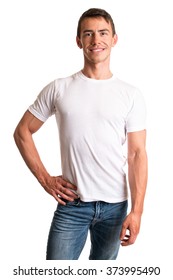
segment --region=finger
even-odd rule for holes
[[[122,242],[124,239],[125,241],[130,238],[130,237],[131,236],[126,234],[124,238],[123,240],[122,238]]]
[[[79,196],[73,192],[72,192],[68,189],[62,187],[58,190],[54,190],[54,193],[57,198],[57,195],[60,199],[62,198],[69,201],[73,201],[78,198],[79,198]]]
[[[135,241],[137,236],[136,236],[132,234],[133,235],[126,235],[126,237],[121,241],[121,245],[124,246],[126,246],[134,244]]]
[[[78,196],[74,198],[75,197],[71,197],[66,195],[62,192],[59,191],[58,193],[54,192],[53,194],[52,192],[52,196],[56,199],[57,202],[63,205],[66,205],[66,201],[65,203],[64,199],[68,201],[72,201],[70,202],[74,201],[74,199],[78,198]]]
[[[59,197],[69,201],[74,201],[74,199],[77,199],[71,196],[69,196],[64,193],[59,192],[58,194],[58,198]]]
[[[122,246],[126,246],[130,245],[129,242],[129,240],[130,236],[126,236],[125,238],[121,240],[121,244]]]
[[[54,193],[53,195],[52,193],[52,195],[58,203],[62,205],[66,205],[66,202],[62,200],[60,196],[59,196]]]
[[[77,190],[77,186],[76,186],[73,184],[63,179],[62,176],[58,176],[58,178],[61,178],[61,184],[65,187],[73,190]]]
[[[127,228],[127,226],[123,225],[122,228],[120,235],[120,240],[123,240],[126,234]]]
[[[77,190],[77,187],[69,182],[65,181],[64,182],[63,186],[69,189],[71,189],[75,191]]]
[[[121,241],[127,241],[130,237],[129,233],[128,235],[127,233],[124,237],[124,238],[121,239]]]
[[[57,189],[57,193],[62,196],[64,197],[62,198],[66,198],[65,199],[69,197],[71,198],[73,199],[71,200],[76,199],[79,197],[76,193],[75,194],[73,190],[67,189],[65,187],[61,187],[58,191]]]
[[[129,239],[128,241],[129,245],[134,244],[137,237],[137,235],[132,234]]]

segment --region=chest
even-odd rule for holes
[[[60,118],[68,118],[78,120],[85,119],[83,120],[90,119],[102,119],[112,121],[125,120],[129,110],[130,103],[126,95],[122,91],[111,86],[104,85],[99,87],[96,85],[91,86],[83,85],[82,87],[78,85],[72,85],[65,90],[57,101],[55,106]]]

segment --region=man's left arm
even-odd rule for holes
[[[131,196],[131,209],[130,213],[126,217],[122,226],[122,230],[120,235],[121,245],[124,246],[130,245],[134,243],[136,239],[140,229],[141,218],[143,210],[144,200],[146,190],[147,182],[147,156],[145,147],[146,143],[146,130],[135,132],[129,132],[127,138],[128,136],[128,177]]]

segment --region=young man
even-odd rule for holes
[[[91,238],[91,249],[89,259],[94,260],[111,260],[116,259],[120,245],[126,246],[134,243],[139,232],[147,180],[147,159],[145,147],[146,136],[145,123],[145,107],[143,99],[138,89],[114,77],[110,70],[110,59],[111,49],[117,44],[117,36],[112,18],[107,12],[101,9],[89,9],[79,19],[76,39],[78,47],[83,50],[84,60],[84,66],[82,70],[72,76],[55,80],[44,88],[34,103],[25,113],[15,130],[14,137],[17,145],[27,165],[44,189],[56,199],[58,203],[53,219],[49,235],[47,249],[47,260],[67,260],[78,259],[84,246],[89,230]],[[55,113],[59,131],[61,152],[62,176],[55,177],[50,175],[43,164],[33,141],[32,134],[39,130],[46,120]],[[131,211],[127,216],[127,184],[124,169],[126,161],[121,148],[127,139],[128,145],[128,177],[131,196]]]

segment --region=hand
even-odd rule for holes
[[[139,232],[141,219],[141,215],[137,214],[131,212],[125,219],[123,223],[121,232],[120,237],[122,247],[123,246],[127,246],[133,244],[135,241]]]
[[[72,184],[69,182],[63,179],[62,180],[62,176],[56,176],[58,177],[51,176],[48,181],[46,185],[47,186],[43,186],[46,192],[47,192],[54,197],[57,201],[59,203],[63,205],[67,205],[66,204],[62,199],[62,198],[69,201],[73,201],[78,198],[78,195],[73,192],[72,190],[77,191],[77,187]]]

